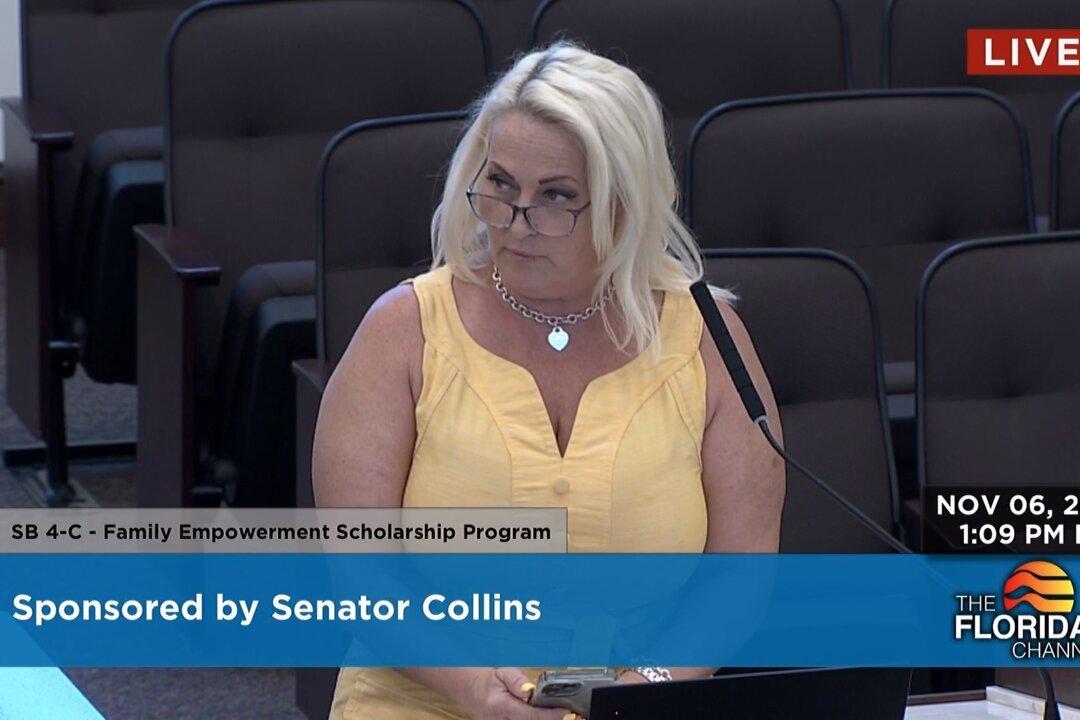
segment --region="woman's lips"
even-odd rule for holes
[[[537,259],[543,256],[540,255],[527,253],[513,249],[507,248],[507,252],[516,257],[523,259],[530,260]]]

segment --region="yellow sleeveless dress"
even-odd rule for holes
[[[468,333],[459,315],[451,284],[451,270],[445,266],[412,279],[424,333],[423,386],[416,408],[416,445],[402,504],[408,507],[470,506],[566,507],[570,552],[702,552],[706,542],[707,514],[701,475],[701,448],[705,419],[706,373],[698,348],[703,324],[690,293],[667,292],[660,315],[660,359],[654,363],[648,352],[589,383],[581,399],[565,456],[560,455],[550,420],[531,372],[483,348]],[[329,720],[460,720],[467,717],[458,705],[389,668],[343,668],[339,672]],[[542,668],[524,668],[532,679]]]

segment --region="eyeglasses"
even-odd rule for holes
[[[549,237],[564,237],[573,233],[580,214],[590,206],[591,202],[576,210],[546,206],[537,206],[523,207],[512,204],[495,197],[479,193],[470,189],[465,192],[471,208],[477,218],[489,226],[502,229],[512,226],[519,211],[522,213],[528,226],[537,234]]]

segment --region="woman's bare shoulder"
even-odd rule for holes
[[[358,331],[367,324],[376,332],[386,333],[404,340],[411,338],[422,340],[420,304],[412,283],[404,283],[395,286],[382,294],[372,305],[367,312]]]
[[[393,287],[382,294],[371,306],[357,328],[339,364],[339,370],[349,374],[353,372],[381,372],[391,378],[404,370],[408,373],[411,385],[415,385],[418,393],[424,342],[419,301],[410,282]]]

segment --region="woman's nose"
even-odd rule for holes
[[[521,237],[534,234],[533,230],[529,225],[523,208],[517,208],[511,225],[508,229],[513,235]]]

